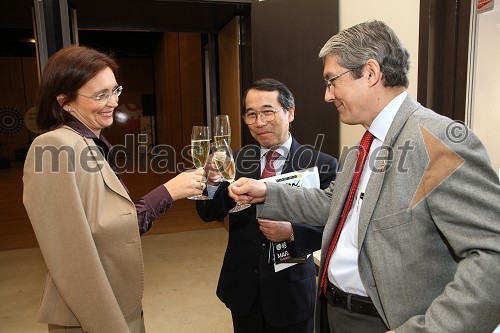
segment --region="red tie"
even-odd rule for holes
[[[330,262],[332,254],[336,246],[343,227],[353,203],[353,201],[357,188],[370,147],[374,137],[369,131],[366,131],[361,140],[357,154],[356,167],[354,171],[354,176],[350,188],[348,196],[338,223],[331,243],[327,254],[320,282],[320,293],[326,295],[327,287],[328,266]]]
[[[281,156],[279,153],[274,150],[269,150],[266,154],[266,163],[264,167],[264,169],[262,173],[261,178],[266,178],[274,176],[276,176],[276,173],[274,165],[274,161]]]

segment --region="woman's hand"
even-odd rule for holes
[[[164,184],[164,185],[169,192],[171,196],[174,201],[188,197],[202,194],[202,193],[206,186],[203,178],[204,170],[203,168],[199,168],[195,170],[188,170],[179,174]]]

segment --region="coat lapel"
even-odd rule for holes
[[[386,172],[375,172],[371,174],[367,187],[365,198],[361,207],[358,230],[358,254],[361,250],[362,244],[365,238],[369,223],[380,195]],[[390,127],[383,144],[385,146],[393,147],[394,143],[409,117],[416,111],[420,104],[408,96],[404,101],[398,111]]]
[[[328,221],[324,228],[322,247],[322,262],[324,262],[331,242],[346,199],[348,194],[353,177],[357,155],[355,150],[352,150],[343,160],[337,172],[334,189],[332,196],[331,204],[328,217]]]
[[[299,169],[298,168],[299,162],[297,158],[301,156],[296,156],[295,152],[300,146],[300,145],[292,136],[292,143],[290,149],[290,150],[283,165],[282,174],[292,172]]]
[[[107,187],[129,201],[132,201],[124,186],[119,179],[112,169],[107,161],[103,162],[95,160],[99,167],[101,175]],[[92,139],[84,137],[84,139],[91,150],[92,151],[99,151],[97,146]]]
[[[236,156],[236,168],[237,166],[236,175],[236,179],[243,177],[251,178],[256,179],[260,179],[261,168],[260,165],[260,147],[256,145],[247,145],[246,147],[239,151]]]
[[[261,162],[260,157],[261,151],[260,146],[254,144],[246,146],[246,148],[239,151],[237,159],[238,160],[237,165],[241,166],[239,170],[237,170],[237,178],[242,177],[246,177],[256,179],[260,179],[261,173]],[[292,144],[288,155],[283,165],[282,174],[294,171],[295,164],[299,165],[298,164],[297,157],[295,151],[301,146],[296,140],[292,138]],[[238,156],[242,154],[245,156]]]

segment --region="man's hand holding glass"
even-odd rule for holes
[[[259,203],[264,202],[266,197],[267,187],[266,183],[254,179],[242,177],[232,183],[229,187],[229,196],[236,201],[244,204],[248,204]]]

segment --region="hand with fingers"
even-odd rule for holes
[[[293,231],[292,224],[287,221],[277,221],[262,219],[258,219],[259,228],[264,235],[267,239],[274,242],[289,241],[293,240]]]
[[[204,176],[204,168],[197,168],[199,169],[188,170],[179,174],[170,180],[165,183],[164,185],[171,195],[173,200],[182,199],[191,196],[198,195],[202,194],[206,186]]]
[[[266,197],[267,186],[265,182],[263,182],[253,179],[243,177],[240,178],[229,186],[229,196],[238,202],[246,204],[247,203],[257,203],[264,202]]]

